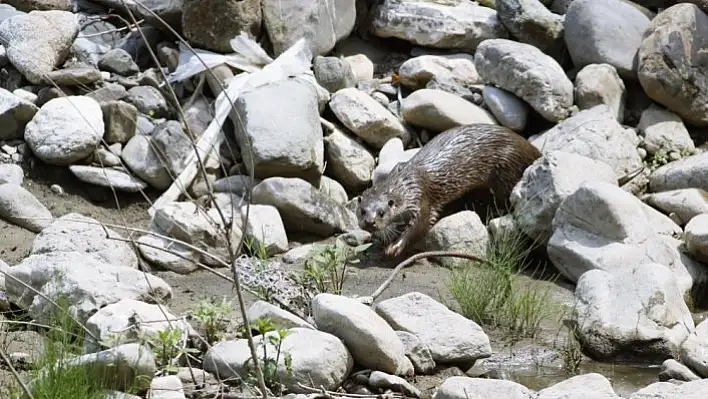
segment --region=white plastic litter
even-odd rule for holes
[[[199,159],[194,151],[187,160],[187,166],[168,189],[154,202],[148,212],[152,217],[155,211],[165,204],[177,200],[195,178],[198,171],[198,159],[204,160],[222,140],[221,127],[231,112],[233,102],[242,94],[264,85],[293,77],[302,76],[312,82],[316,82],[311,70],[312,54],[305,38],[299,40],[273,61],[257,43],[243,33],[231,40],[231,45],[237,53],[226,55],[204,51],[209,60],[203,60],[211,68],[225,63],[244,71],[225,82],[226,89],[219,94],[215,102],[215,117],[196,143]],[[180,57],[180,64],[168,81],[173,82],[182,81],[206,70],[204,66],[190,50],[182,47]],[[237,119],[234,124],[241,123]],[[201,55],[203,50],[197,50]]]
[[[263,66],[274,61],[262,48],[245,33],[242,33],[230,41],[231,46],[235,52],[230,54],[223,54],[195,48],[191,51],[180,41],[179,48],[180,54],[178,67],[173,73],[168,76],[167,83],[171,84],[175,82],[183,81],[206,70],[222,64],[227,64],[237,69],[248,72],[255,72],[263,68]]]

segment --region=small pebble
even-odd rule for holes
[[[121,143],[115,143],[108,146],[109,151],[115,155],[119,157],[121,156],[122,152],[122,147],[123,147]]]
[[[0,148],[4,152],[10,155],[17,153],[17,148],[6,144],[1,147]]]
[[[20,88],[13,91],[13,94],[32,103],[36,103],[38,97],[36,94],[25,89]]]
[[[389,98],[383,93],[379,92],[375,92],[371,94],[371,97],[375,99],[378,102],[385,107],[388,107],[389,103],[390,103]]]
[[[64,194],[64,190],[61,186],[57,184],[54,184],[50,186],[50,190],[54,193],[58,195],[62,195]]]
[[[371,240],[371,233],[365,231],[360,229],[357,229],[344,234],[338,237],[338,240],[342,240],[345,243],[350,246],[357,246],[365,244]]]
[[[397,97],[397,88],[395,87],[391,84],[381,84],[377,89],[377,91],[393,97]]]
[[[641,159],[645,159],[647,157],[647,153],[646,149],[642,148],[637,148],[637,151]]]

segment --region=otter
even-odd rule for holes
[[[357,213],[360,228],[372,233],[373,237],[387,244],[385,255],[398,257],[404,249],[422,239],[437,221],[445,208],[473,191],[490,191],[495,201],[507,207],[511,191],[521,178],[525,169],[541,156],[540,151],[521,135],[501,125],[479,123],[454,127],[438,134],[425,145],[409,160],[394,167],[385,180],[367,189],[359,196]]]
[[[398,256],[406,248],[422,239],[436,223],[448,206],[457,204],[466,197],[489,193],[497,206],[501,205],[502,211],[508,210],[511,191],[521,179],[525,170],[543,154],[521,135],[501,125],[479,123],[454,127],[438,134],[425,145],[408,161],[397,164],[385,179],[378,184],[368,188],[358,197],[357,216],[360,228],[371,233],[373,238],[387,245],[383,253],[389,256]],[[621,186],[642,172],[646,168],[642,167],[618,179]]]

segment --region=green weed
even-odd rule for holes
[[[200,353],[198,349],[188,347],[184,335],[186,334],[183,330],[176,328],[170,328],[153,332],[144,333],[140,338],[140,342],[147,343],[152,350],[157,366],[161,373],[166,374],[177,374],[180,364],[180,359],[191,354],[195,354]]]
[[[228,316],[231,311],[231,303],[224,298],[219,304],[214,300],[203,299],[199,301],[191,311],[191,315],[199,324],[202,327],[207,343],[211,345],[220,340],[221,336],[228,326],[229,322]]]
[[[539,330],[542,322],[553,313],[550,287],[545,289],[532,284],[514,286],[514,278],[531,267],[532,261],[530,255],[534,248],[521,232],[507,232],[491,238],[487,250],[488,263],[476,262],[466,262],[460,267],[452,270],[447,286],[460,308],[461,314],[481,325],[505,329],[512,337],[534,337]]]
[[[70,360],[81,354],[84,337],[84,332],[69,314],[65,299],[61,298],[55,301],[61,306],[49,316],[47,326],[49,327],[45,335],[44,349],[39,357],[33,364],[31,374],[31,382],[28,386],[33,399],[103,399],[108,385],[107,376],[101,375],[102,371],[90,364],[84,365],[71,364]],[[18,387],[13,387],[10,392],[10,399],[23,399],[28,397],[26,393]]]
[[[305,269],[301,276],[299,276],[300,283],[306,286],[312,285],[317,293],[329,293],[340,295],[344,286],[347,274],[347,266],[359,263],[358,255],[370,247],[371,243],[361,245],[356,247],[352,247],[340,240],[336,240],[334,245],[328,245],[320,246],[309,260],[305,262]]]
[[[262,341],[258,344],[262,350],[262,358],[260,358],[263,375],[266,385],[270,390],[280,395],[283,391],[283,387],[278,377],[278,365],[282,354],[288,376],[292,374],[292,359],[290,353],[282,353],[281,350],[283,341],[287,334],[288,330],[280,328],[267,318],[260,318],[254,321],[254,327],[262,337]],[[252,383],[255,378],[255,374],[251,366],[250,357],[246,362],[245,367],[249,375],[249,379]],[[268,346],[275,347],[275,357],[268,356]],[[276,334],[268,334],[271,332],[276,332]]]

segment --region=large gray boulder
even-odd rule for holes
[[[33,84],[47,83],[44,76],[64,62],[69,54],[73,42],[79,31],[79,19],[77,15],[67,11],[50,10],[48,11],[32,11],[26,14],[18,14],[4,20],[0,24],[0,45],[4,45],[9,61]]]
[[[242,94],[235,102],[234,110],[239,122],[235,124],[235,136],[240,148],[246,169],[253,168],[254,176],[260,179],[277,176],[288,177],[298,177],[318,186],[320,181],[324,164],[324,150],[323,133],[319,118],[317,88],[308,81],[298,78],[290,78],[261,86]]]
[[[334,47],[337,42],[348,36],[352,32],[356,18],[355,0],[335,0],[331,1],[311,0],[262,0],[263,21],[270,40],[273,44],[274,52],[276,56],[282,53],[303,37],[307,40],[313,56],[329,53]]]
[[[559,123],[536,138],[532,140],[532,144],[545,154],[554,151],[563,151],[579,154],[595,160],[604,162],[612,167],[618,179],[625,174],[636,171],[643,165],[642,160],[636,148],[639,140],[635,131],[624,127],[617,121],[615,113],[606,105],[600,104],[586,110],[581,111]]]
[[[686,123],[702,126],[708,126],[708,75],[704,58],[699,56],[708,46],[708,16],[694,4],[681,3],[662,11],[652,20],[638,53],[638,75],[639,81],[647,96],[681,116]]]
[[[230,53],[234,52],[229,42],[242,31],[253,37],[258,37],[262,29],[262,0],[184,0],[184,5],[182,12],[182,25],[184,36],[193,46],[217,52]]]
[[[533,45],[560,62],[562,62],[565,49],[565,44],[563,39],[564,31],[564,17],[549,11],[540,0],[496,0],[495,4],[499,19],[512,35],[522,42]]]
[[[681,228],[665,215],[643,203],[637,198],[616,185],[600,181],[586,181],[562,201],[553,219],[551,236],[547,248],[549,257],[558,270],[571,281],[577,281],[588,271],[598,269],[614,274],[623,273],[629,268],[644,264],[657,263],[670,268],[674,273],[681,293],[688,296],[692,287],[702,284],[706,279],[706,268],[684,254],[681,248],[683,242],[675,237],[682,233]]]
[[[34,154],[45,163],[62,166],[71,164],[83,160],[93,153],[102,140],[105,129],[102,111],[98,102],[88,96],[69,96],[54,98],[43,105],[26,127],[24,137],[27,144]]]
[[[371,24],[374,35],[384,38],[396,38],[408,41],[417,45],[435,48],[474,51],[481,42],[487,39],[509,37],[507,30],[501,23],[495,10],[468,1],[452,2],[443,2],[384,0],[382,4],[377,6],[372,16]]]
[[[632,267],[619,273],[613,274],[599,270],[593,270],[586,273],[579,280],[575,291],[576,303],[571,317],[576,328],[579,340],[585,351],[595,359],[607,361],[630,361],[647,360],[662,361],[676,355],[681,344],[695,328],[691,314],[676,283],[673,273],[666,266],[655,264],[647,264]]]
[[[302,231],[322,236],[329,236],[336,233],[354,230],[357,226],[356,216],[342,204],[338,202],[306,181],[298,178],[272,177],[264,180],[253,188],[252,197],[252,204],[271,205],[278,209],[286,228],[290,231]]]
[[[525,101],[548,121],[557,122],[564,119],[568,116],[573,105],[573,85],[558,62],[534,46],[505,39],[490,39],[482,42],[475,53],[475,66],[482,80],[514,94]]]
[[[606,63],[612,65],[623,78],[636,79],[637,73],[636,58],[637,52],[642,42],[642,36],[650,23],[649,19],[636,8],[626,2],[619,0],[575,0],[569,7],[565,15],[565,30],[564,37],[571,58],[576,68],[581,68],[594,63]]]

